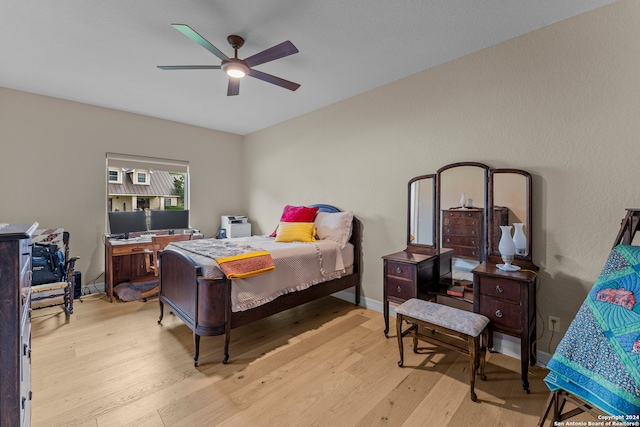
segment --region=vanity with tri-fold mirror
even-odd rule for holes
[[[521,338],[522,385],[528,393],[527,363],[535,364],[535,356],[529,356],[536,331],[535,315],[536,309],[535,292],[537,267],[532,263],[532,176],[524,170],[505,168],[494,168],[479,162],[461,162],[444,166],[435,173],[412,178],[408,184],[407,248],[403,251],[384,256],[384,296],[385,336],[389,329],[389,303],[401,303],[411,298],[420,298],[480,313],[490,318],[490,337],[489,348],[493,348],[493,331]],[[524,238],[513,258],[503,259],[499,251],[499,244],[504,226],[512,233],[516,223]],[[454,296],[450,289],[464,290],[461,296]]]

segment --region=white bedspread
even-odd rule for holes
[[[345,257],[347,261],[347,267],[353,263],[353,247],[350,243],[343,249],[335,242],[331,240],[320,240],[308,243],[298,242],[276,242],[274,238],[263,236],[230,239],[238,243],[269,251],[274,262],[276,268],[271,272],[244,279],[237,279],[232,281],[232,308],[234,312],[247,310],[269,302],[281,295],[288,293],[306,289],[318,283],[342,277],[346,272]],[[217,263],[211,258],[190,252],[186,252],[171,244],[166,249],[181,252],[193,260],[201,269],[203,276],[209,278],[220,278],[224,277]],[[348,254],[343,256],[343,250]]]

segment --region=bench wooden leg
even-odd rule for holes
[[[397,364],[401,367],[403,367],[403,361],[404,357],[403,350],[403,338],[402,329],[403,317],[401,314],[397,314],[396,321],[397,336],[398,342],[398,346],[400,355],[400,359]]]
[[[470,365],[470,394],[471,400],[475,402],[477,401],[477,397],[474,390],[475,384],[476,369],[477,365],[478,359],[477,359],[479,351],[478,341],[477,337],[472,337],[470,336],[467,338],[468,342],[468,346]]]
[[[482,340],[481,344],[479,358],[480,356],[480,369],[479,371],[481,380],[486,381],[485,369],[486,361],[486,355],[488,340],[488,328],[484,328],[486,329],[481,333]]]

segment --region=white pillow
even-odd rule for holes
[[[351,236],[352,230],[353,212],[339,212],[335,213],[319,212],[314,220],[317,231],[317,238],[323,240],[332,240],[336,242],[343,248],[349,240]]]

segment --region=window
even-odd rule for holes
[[[115,183],[119,184],[122,182],[121,179],[121,173],[120,169],[116,168],[108,168],[108,179],[110,183]]]
[[[149,215],[150,210],[189,210],[189,163],[184,161],[129,155],[122,154],[107,153],[106,163],[107,191],[107,197],[105,203],[105,218],[110,211],[144,210]],[[106,223],[108,232],[108,217]]]
[[[147,177],[147,173],[143,172],[136,172],[136,184],[149,184]]]

